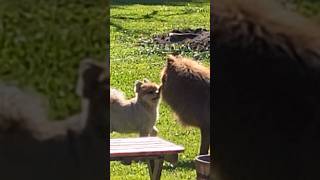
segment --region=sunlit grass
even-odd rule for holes
[[[135,80],[146,78],[158,83],[160,82],[160,72],[164,65],[166,54],[161,55],[157,54],[148,54],[141,52],[141,48],[139,48],[138,43],[141,38],[146,39],[150,38],[154,35],[168,32],[174,29],[195,28],[202,28],[209,29],[210,24],[209,20],[210,16],[209,11],[210,8],[209,3],[185,3],[181,6],[156,4],[152,5],[132,4],[127,5],[125,4],[111,6],[111,32],[110,36],[111,44],[110,48],[111,80],[111,86],[124,91],[127,97],[134,97],[133,87]],[[156,125],[160,132],[159,136],[185,147],[185,152],[180,154],[179,158],[179,162],[176,167],[172,167],[166,162],[162,174],[162,179],[168,180],[175,179],[196,179],[196,174],[193,161],[199,150],[199,146],[200,134],[198,129],[184,127],[180,124],[176,122],[174,115],[167,105],[161,102],[159,120]],[[142,163],[134,163],[129,166],[125,166],[117,162],[111,162],[111,180],[124,179],[132,180],[137,179],[149,179],[147,165]],[[137,137],[137,134],[126,134],[112,133],[111,138],[122,137]],[[201,60],[204,64],[209,65],[209,58]]]

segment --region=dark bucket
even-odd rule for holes
[[[210,155],[200,155],[198,156],[197,156],[195,160],[195,164],[197,175],[197,180],[209,180],[210,170]]]

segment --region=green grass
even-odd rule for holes
[[[134,97],[133,87],[135,80],[146,78],[158,83],[160,82],[160,72],[164,65],[166,54],[152,53],[145,53],[146,49],[142,49],[138,46],[140,39],[147,39],[157,34],[165,33],[174,29],[193,28],[204,28],[209,29],[210,24],[209,19],[210,18],[209,11],[210,8],[209,3],[179,3],[178,7],[176,4],[165,5],[160,3],[142,4],[137,4],[132,1],[129,3],[113,3],[111,7],[111,13],[110,42],[111,86],[119,89],[125,92],[128,97]],[[174,168],[166,162],[162,174],[162,179],[195,179],[196,174],[193,161],[199,150],[199,143],[200,137],[199,130],[194,128],[187,128],[177,123],[173,114],[166,104],[160,103],[160,115],[159,120],[156,125],[159,130],[159,136],[185,147],[185,152],[179,155],[179,162]],[[147,165],[143,163],[134,163],[129,166],[125,166],[117,162],[111,162],[111,180],[124,179],[132,180],[139,179],[149,179],[147,169]],[[122,137],[135,137],[139,135],[135,134],[124,134],[112,133],[111,138]],[[207,65],[209,64],[209,56],[201,62]],[[192,53],[187,55],[193,56]]]
[[[46,96],[50,103],[50,115],[52,119],[61,118],[79,110],[79,100],[74,93],[78,65],[81,58],[89,56],[96,58],[101,61],[105,60],[106,52],[105,48],[107,30],[106,19],[106,0],[52,0],[48,1],[32,0],[0,0],[0,81],[13,82],[23,87],[29,87]],[[148,78],[159,83],[159,73],[165,62],[165,55],[143,53],[140,47],[136,46],[140,38],[148,38],[155,34],[166,32],[175,28],[193,28],[200,27],[209,28],[209,3],[194,3],[184,0],[177,2],[167,0],[168,6],[162,5],[165,0],[140,0],[141,5],[131,0],[118,0],[112,8],[111,27],[111,85],[124,91],[129,97],[133,96],[133,84],[136,79]],[[160,116],[157,126],[160,131],[160,136],[185,147],[186,151],[180,155],[178,164],[175,168],[165,163],[162,179],[195,179],[193,160],[199,150],[199,130],[192,128],[185,128],[178,124],[169,108],[162,102],[160,110]],[[111,179],[148,179],[146,164],[134,164],[130,166],[124,166],[115,162],[111,162]],[[295,0],[298,4],[298,11],[308,16],[319,16],[320,4],[317,0]],[[113,133],[111,137],[123,137],[128,135]],[[210,60],[204,59],[203,63],[208,65]],[[134,133],[127,136],[136,136]]]
[[[75,94],[75,87],[79,62],[82,58],[90,56],[103,61],[106,56],[106,35],[107,31],[106,16],[106,5],[105,0],[95,0],[91,1],[79,0],[52,0],[48,1],[30,0],[14,0],[8,1],[0,0],[0,80],[6,82],[13,82],[19,86],[24,87],[28,87],[46,96],[49,100],[51,119],[59,119],[80,110],[79,99]]]
[[[315,18],[316,17],[319,22],[320,3],[320,1],[316,0],[293,0],[296,6],[296,10],[301,13],[308,17],[311,17]]]

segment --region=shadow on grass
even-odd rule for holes
[[[186,170],[190,170],[195,169],[194,161],[192,160],[183,160],[185,161],[180,161],[174,166],[173,167],[168,165],[164,165],[163,168],[165,170],[173,171],[174,170],[178,168],[181,168]]]
[[[210,2],[207,0],[111,0],[111,3],[109,3],[113,6],[114,5],[131,5],[135,4],[152,5],[164,5],[179,6],[183,6],[188,3],[197,3]]]
[[[126,31],[125,27],[124,29],[123,26],[120,25],[113,22],[110,22],[110,26],[112,26],[116,28],[118,32],[119,31]]]
[[[163,22],[167,22],[167,20],[164,20],[170,16],[189,15],[195,13],[197,13],[197,11],[189,11],[185,10],[182,12],[172,14],[160,15],[158,10],[153,10],[152,12],[144,14],[139,17],[133,17],[138,15],[134,14],[126,14],[110,16],[110,19],[113,20],[130,20],[134,21],[145,20],[149,20]],[[126,32],[131,31],[131,30],[123,28],[121,25],[111,21],[110,24],[112,26],[116,28],[117,30]],[[143,33],[141,32],[135,32],[138,33]]]
[[[197,11],[186,11],[186,10],[182,12],[172,14],[158,15],[159,11],[155,10],[154,10],[150,13],[146,13],[148,14],[143,15],[140,17],[128,17],[133,15],[129,15],[127,16],[123,15],[119,16],[120,15],[111,16],[111,19],[129,20],[142,20],[153,19],[157,21],[165,22],[167,20],[161,19],[161,17],[165,17],[166,18],[172,16],[187,15],[195,13],[197,13]]]
[[[134,34],[139,34],[150,35],[150,33],[148,33],[143,30],[137,30],[127,29],[120,25],[116,23],[112,22],[110,22],[110,26],[116,28],[116,31],[124,33],[133,35]]]
[[[155,18],[155,17],[158,13],[159,11],[154,10],[150,13],[148,13],[140,17],[128,17],[133,15],[124,16],[126,15],[118,16],[111,16],[111,19],[115,19],[128,20],[140,20],[144,19],[143,20]]]
[[[156,18],[154,17],[158,15],[158,11],[156,10],[154,10],[150,13],[146,13],[148,14],[143,15],[140,17],[130,17],[130,15],[126,16],[125,15],[119,16],[111,16],[111,20],[115,19],[116,20],[130,20],[137,21],[142,20],[153,19],[153,18],[157,21],[158,21],[162,22],[166,20],[164,20]],[[123,32],[131,34],[146,34],[143,30],[139,31],[137,30],[127,29],[122,26],[118,23],[116,23],[113,21],[111,21],[110,24],[110,26],[115,27],[119,32]]]

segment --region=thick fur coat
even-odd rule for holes
[[[162,70],[161,75],[161,82],[162,80],[161,91],[162,99],[167,103],[176,114],[178,118],[183,124],[192,126],[200,128],[201,132],[201,141],[200,154],[207,154],[209,149],[210,141],[210,70],[206,67],[191,59],[175,56],[170,55],[167,59],[166,67]]]
[[[320,159],[319,151],[320,107],[320,45],[319,26],[314,23],[295,13],[287,11],[280,5],[270,0],[215,0],[211,10],[214,47],[212,53],[215,60],[213,64],[213,71],[215,75],[213,106],[214,131],[213,172],[215,180],[287,180],[291,179],[300,180],[320,179],[316,165]]]

